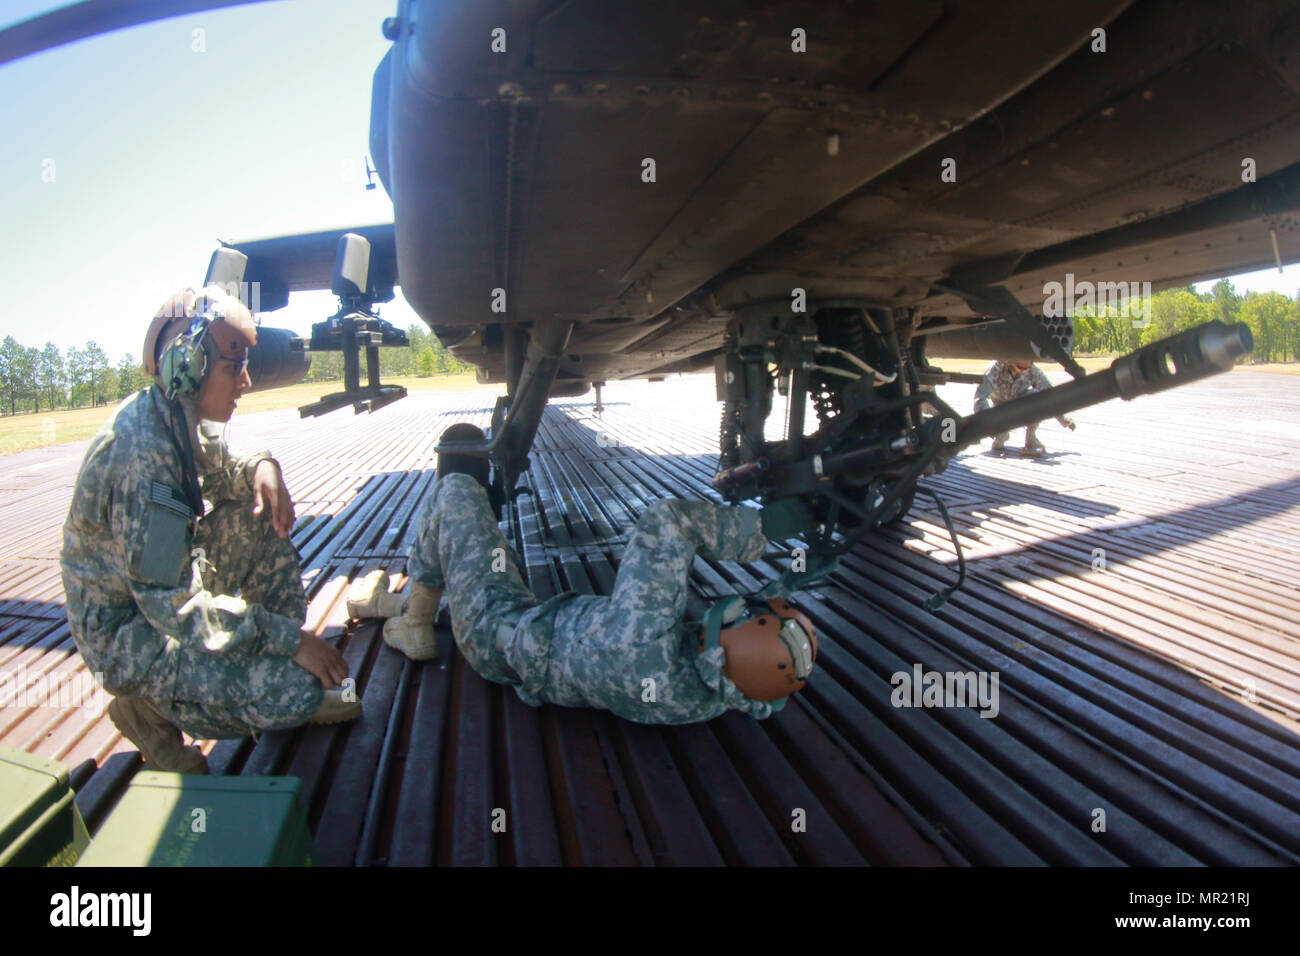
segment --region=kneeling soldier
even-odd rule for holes
[[[213,286],[197,295],[189,289],[170,298],[155,317],[144,342],[144,367],[156,384],[125,399],[91,442],[79,473],[65,527],[61,563],[71,633],[90,670],[102,675],[105,688],[116,696],[107,709],[115,724],[156,770],[202,773],[208,768],[200,750],[184,746],[180,731],[204,739],[240,737],[252,732],[352,719],[360,714],[360,704],[337,688],[349,674],[339,650],[302,629],[306,607],[297,556],[289,537],[294,510],[277,462],[266,452],[235,460],[211,423],[228,422],[249,381],[246,348],[256,343],[256,327],[245,305]]]
[[[1000,360],[989,365],[975,396],[974,412],[978,412],[1031,394],[1048,390],[1053,387],[1046,375],[1031,362]],[[1037,436],[1038,422],[1025,427],[1025,442],[1021,454],[1028,456],[1040,456],[1047,451]],[[1010,433],[1002,432],[994,437],[992,451],[996,454],[1003,454]],[[1076,427],[1073,420],[1065,416],[1057,416],[1057,422],[1073,431]]]

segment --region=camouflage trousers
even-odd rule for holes
[[[1036,432],[1038,427],[1041,422],[1035,422],[1025,427],[1025,443],[1029,445],[1036,437]],[[994,436],[994,442],[1001,445],[1010,439],[1010,431],[1004,431]],[[1012,399],[1001,400],[994,398],[990,400],[993,407],[997,407]],[[1016,397],[1019,397],[1029,393],[1028,390],[1021,390],[1021,394]]]
[[[564,594],[541,603],[525,584],[490,508],[486,491],[470,476],[454,473],[438,480],[425,503],[408,567],[411,576],[427,587],[445,589],[456,643],[468,662],[486,679],[512,686],[525,703],[596,707],[643,724],[681,724],[712,719],[733,708],[762,719],[772,712],[771,704],[747,699],[724,674],[725,653],[720,646],[698,654],[697,633],[681,624],[687,601],[687,582],[694,556],[744,562],[757,560],[766,547],[757,510],[675,499],[656,500],[640,517],[620,564],[612,594],[607,597]]]
[[[242,737],[252,731],[282,729],[305,724],[318,708],[324,692],[318,679],[288,657],[259,653],[239,648],[220,654],[180,646],[176,680],[169,698],[152,700],[173,723],[192,736],[203,739]],[[290,540],[279,538],[266,516],[253,516],[251,502],[228,500],[219,503],[199,521],[192,548],[201,549],[208,566],[195,561],[202,587],[214,594],[240,595],[246,604],[261,604],[267,611],[303,622],[307,613],[298,557]]]

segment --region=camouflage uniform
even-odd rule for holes
[[[1011,362],[998,361],[991,364],[987,370],[975,396],[975,411],[980,411],[990,407],[990,400],[994,406],[1025,396],[1033,392],[1047,390],[1052,387],[1050,380],[1035,364],[1025,374],[1018,373]]]
[[[266,516],[253,517],[251,476],[267,452],[234,461],[212,423],[196,423],[193,402],[182,399],[184,425],[191,433],[202,493],[212,506],[196,523],[183,492],[182,464],[173,440],[170,409],[158,386],[153,386],[124,400],[91,442],[79,473],[65,527],[61,562],[71,633],[90,670],[101,674],[110,693],[146,698],[179,728],[197,738],[240,737],[252,730],[287,728],[305,723],[320,705],[323,691],[318,679],[294,662],[306,609],[297,556],[291,542],[278,536]]]
[[[974,409],[977,413],[992,406],[997,406],[1009,401],[1023,397],[1034,392],[1047,390],[1052,387],[1050,379],[1034,364],[1026,373],[1019,373],[1010,361],[996,361],[989,366],[976,392]],[[1038,425],[1027,426],[1026,433],[1027,444],[1033,439]],[[1006,431],[995,437],[995,443],[1005,442],[1010,435]]]
[[[723,673],[725,653],[721,647],[697,654],[699,630],[681,623],[687,597],[687,580],[694,555],[741,562],[755,561],[766,548],[757,510],[674,499],[655,501],[641,517],[624,554],[611,597],[562,594],[541,603],[525,585],[493,515],[485,489],[469,475],[453,473],[437,480],[424,506],[407,570],[425,587],[446,589],[457,646],[476,671],[489,680],[513,686],[521,699],[531,705],[593,706],[641,723],[681,724],[710,719],[734,708],[761,719],[773,712],[770,704],[747,699]]]

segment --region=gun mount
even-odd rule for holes
[[[370,243],[362,235],[348,233],[339,238],[331,290],[339,297],[340,307],[336,314],[313,326],[309,349],[316,352],[341,351],[344,359],[344,390],[324,396],[318,401],[298,408],[302,418],[324,414],[351,404],[355,413],[372,412],[404,397],[408,393],[403,386],[385,385],[380,382],[379,347],[409,347],[408,335],[379,317],[374,311],[378,295],[369,283]],[[360,381],[360,352],[365,349],[367,382],[363,387]]]
[[[768,307],[749,307],[729,324],[725,348],[715,361],[719,399],[723,401],[719,469],[711,484],[732,503],[758,497],[764,506],[765,529],[774,540],[806,535],[812,557],[829,558],[848,552],[869,529],[901,519],[910,507],[920,477],[943,471],[948,461],[964,448],[987,437],[1119,397],[1126,400],[1172,388],[1230,369],[1236,358],[1253,348],[1249,327],[1214,321],[1143,347],[1118,359],[1106,370],[964,417],[919,383],[919,349],[900,349],[900,331],[907,319],[878,308],[846,308],[833,302],[807,317]],[[770,440],[764,435],[775,389],[789,398],[784,439]],[[820,424],[813,434],[804,435],[805,406],[811,402]],[[927,382],[943,381],[943,373],[928,369]]]

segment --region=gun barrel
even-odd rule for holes
[[[1108,369],[974,414],[963,420],[955,447],[961,447],[991,436],[1055,417],[1117,397],[1127,400],[1177,387],[1231,369],[1236,358],[1251,351],[1253,343],[1249,327],[1242,322],[1231,325],[1216,320],[1150,344],[1115,360]]]

